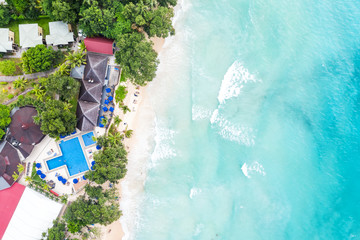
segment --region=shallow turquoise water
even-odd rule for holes
[[[159,77],[151,88],[156,115],[156,133],[154,150],[150,159],[144,197],[134,239],[352,239],[360,239],[360,147],[359,118],[360,18],[360,6],[357,1],[311,0],[204,0],[192,1],[184,0],[175,21],[177,36],[169,41],[161,57],[162,62],[158,73]]]

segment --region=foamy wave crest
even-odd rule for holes
[[[212,115],[212,111],[201,106],[195,105],[193,105],[192,108],[192,119],[193,121],[200,120],[209,119]]]
[[[194,232],[193,236],[197,236],[201,233],[204,228],[204,226],[201,222],[200,224],[197,224]]]
[[[217,108],[213,113],[210,119],[211,124],[216,125],[217,125],[219,129],[218,133],[224,138],[229,140],[238,142],[239,143],[247,146],[251,146],[255,144],[255,136],[254,131],[252,128],[244,126],[238,126],[225,119],[224,117],[220,116],[219,111]]]
[[[190,191],[189,197],[191,198],[189,199],[193,199],[193,197],[201,193],[203,191],[201,189],[197,188],[192,188]]]
[[[257,81],[254,75],[250,73],[249,72],[239,61],[235,61],[230,67],[227,71],[222,82],[220,90],[218,96],[218,101],[222,104],[228,99],[235,97],[239,95],[241,90],[244,86],[244,84],[248,83],[249,82],[255,82]]]
[[[244,163],[241,168],[241,169],[243,173],[246,177],[251,178],[251,174],[252,175],[255,173],[257,173],[263,176],[267,175],[266,174],[264,168],[261,164],[256,161],[250,165],[247,165],[247,163]]]
[[[151,156],[151,163],[149,167],[154,167],[156,164],[158,160],[171,158],[176,156],[176,153],[174,149],[174,143],[173,138],[176,133],[174,130],[164,127],[162,123],[159,123],[156,119],[155,122],[156,125],[155,130],[155,146],[154,151]]]

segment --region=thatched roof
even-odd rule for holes
[[[85,68],[84,75],[84,81],[93,80],[94,82],[103,83],[104,81],[106,72],[108,57],[104,55],[89,52],[87,55],[87,64]]]
[[[90,83],[86,81],[83,81],[81,85],[79,100],[91,102],[95,102],[100,103],[101,99],[102,91],[102,83]]]
[[[0,143],[0,190],[2,190],[7,188],[11,186],[14,182],[14,180],[12,176],[15,171],[17,171],[17,166],[20,162],[20,159],[17,150],[13,147],[6,141],[4,141]]]
[[[77,128],[81,130],[82,131],[92,131],[97,124],[97,122],[99,114],[99,109],[100,105],[99,103],[83,101],[79,101],[78,103],[77,112],[78,119]]]

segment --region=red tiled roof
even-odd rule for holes
[[[20,184],[16,183],[13,186],[7,189],[0,191],[0,238],[1,240],[3,236],[17,206],[26,187]]]
[[[90,38],[89,37],[84,39],[84,43],[88,52],[93,52],[112,55],[113,53],[113,40],[108,39],[100,37],[96,37]]]

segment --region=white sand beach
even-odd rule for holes
[[[151,131],[154,118],[154,113],[150,100],[147,96],[147,87],[141,87],[139,88],[128,82],[126,84],[128,93],[123,103],[130,108],[131,112],[127,112],[124,116],[122,109],[117,106],[114,111],[115,115],[118,115],[122,120],[118,128],[118,131],[122,131],[132,129],[133,133],[132,137],[124,140],[125,147],[129,153],[128,158],[127,173],[125,177],[117,186],[119,190],[120,209],[122,210],[123,216],[117,221],[105,227],[102,232],[103,234],[102,239],[109,240],[113,240],[128,239],[129,232],[133,230],[125,223],[127,222],[124,218],[131,212],[137,211],[137,201],[143,191],[146,175],[146,162],[149,156],[147,154],[152,146],[149,146],[150,140],[143,137],[150,135],[145,133]],[[153,48],[158,53],[160,53],[166,39],[156,38],[151,38],[154,44]]]

